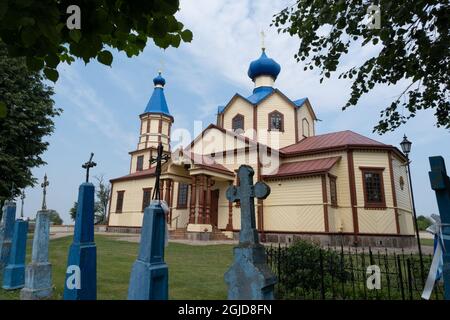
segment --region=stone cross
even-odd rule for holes
[[[241,217],[241,228],[240,232],[239,245],[234,248],[234,262],[224,276],[225,281],[228,286],[228,299],[233,300],[269,300],[274,299],[274,286],[277,278],[273,275],[266,262],[265,249],[259,242],[256,228],[254,198],[265,199],[270,193],[270,189],[268,185],[262,182],[258,182],[253,186],[253,178],[254,172],[251,166],[241,165],[238,171],[238,175],[240,182],[240,186],[236,187],[232,186],[227,189],[227,197],[230,202],[240,201]]]
[[[241,213],[241,220],[240,243],[258,243],[258,233],[256,229],[254,198],[265,199],[270,195],[270,187],[263,182],[258,182],[253,186],[253,179],[254,171],[250,166],[241,165],[239,169],[238,174],[240,186],[230,186],[227,190],[226,195],[228,200],[232,202],[240,201]]]
[[[157,156],[156,158],[152,157],[150,159],[150,164],[156,163],[155,175],[156,177],[155,181],[155,185],[152,197],[153,200],[160,200],[160,182],[161,168],[163,161],[166,162],[169,160],[170,156],[171,155],[167,154],[163,155],[163,147],[162,143],[159,143],[157,150]]]
[[[440,226],[440,231],[442,235],[443,247],[444,247],[443,256],[443,270],[444,292],[444,297],[446,300],[450,300],[450,251],[447,249],[450,248],[450,178],[447,173],[444,160],[440,155],[435,157],[430,157],[429,160],[431,168],[429,175],[431,186],[435,192],[441,221]]]
[[[96,163],[92,161],[92,159],[94,155],[95,154],[91,152],[90,158],[88,162],[84,163],[82,166],[83,169],[86,169],[86,183],[90,182],[89,181],[89,170],[97,165]]]
[[[41,186],[43,189],[43,197],[42,206],[42,210],[47,210],[46,201],[46,189],[48,185],[49,187],[49,182],[47,178],[47,176],[45,173],[43,184],[42,182]]]
[[[20,216],[22,220],[24,216],[24,199],[26,198],[24,190],[21,193],[21,198],[20,196],[21,202],[21,211]]]

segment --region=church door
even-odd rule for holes
[[[211,201],[210,214],[211,224],[216,227],[218,226],[218,204],[219,194],[219,190],[212,190],[211,193]]]

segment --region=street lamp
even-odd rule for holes
[[[400,144],[402,150],[406,157],[407,161],[406,166],[407,164],[407,168],[409,180],[409,185],[411,194],[412,208],[414,219],[415,228],[417,240],[418,252],[419,250],[420,263],[422,282],[425,280],[424,274],[423,259],[422,254],[419,232],[415,207],[415,203],[414,199],[412,182],[411,177],[410,163],[409,156],[411,149],[412,142],[411,142],[407,139],[406,135],[404,135],[403,140]]]

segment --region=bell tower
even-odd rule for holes
[[[165,80],[160,73],[153,79],[154,86],[154,90],[149,100],[143,113],[139,116],[141,120],[139,141],[138,143],[137,150],[130,152],[131,156],[131,160],[130,173],[149,169],[149,161],[152,156],[156,157],[158,144],[162,142],[164,153],[170,153],[170,138],[171,126],[174,121],[173,116],[170,114],[164,93]]]

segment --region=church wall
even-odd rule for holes
[[[144,156],[143,161],[143,168],[144,170],[149,169],[150,151],[151,150],[144,150],[141,152],[133,153],[131,156],[131,168],[130,173],[132,173],[136,172],[137,161],[137,157],[142,155]]]
[[[217,152],[227,150],[231,150],[230,153],[232,154],[235,148],[244,148],[246,145],[245,141],[243,141],[228,134],[226,134],[219,130],[214,128],[208,130],[204,133],[203,137],[196,141],[193,147],[190,148],[193,153],[200,154],[209,154],[213,152]]]
[[[371,151],[354,151],[355,184],[356,190],[358,212],[359,232],[362,233],[374,233],[397,234],[396,227],[395,215],[389,168],[389,158],[387,152]],[[365,209],[363,182],[362,172],[359,167],[369,167],[384,168],[383,175],[384,192],[386,204],[386,209]]]
[[[179,228],[185,228],[187,225],[189,221],[190,207],[190,199],[191,187],[190,185],[188,191],[187,204],[187,208],[177,208],[178,194],[179,183],[175,181],[174,185],[172,205],[172,216],[171,227],[174,228],[178,227]],[[178,221],[173,220],[177,217],[178,217]]]
[[[298,141],[302,140],[303,139],[308,136],[307,131],[304,127],[304,122],[303,120],[305,117],[308,122],[309,126],[309,136],[314,136],[315,134],[315,125],[314,120],[307,106],[304,104],[303,106],[299,108],[297,112],[298,132]]]
[[[410,195],[409,180],[406,167],[403,162],[397,157],[393,155],[392,163],[394,174],[394,181],[397,199],[397,202],[399,217],[400,230],[402,234],[414,234],[414,224],[411,201]],[[403,189],[401,186],[400,181],[400,177],[404,178],[403,179]]]
[[[278,94],[272,94],[271,96],[261,102],[257,107],[257,119],[258,141],[277,149],[296,143],[295,134],[295,111],[294,107]],[[284,122],[284,132],[280,132],[268,131],[269,126],[268,119],[269,113],[274,111],[276,110],[283,114]]]
[[[154,178],[148,178],[146,179],[131,180],[115,182],[112,186],[112,191],[111,206],[109,222],[109,226],[122,226],[141,227],[143,216],[142,208],[143,192],[143,188],[153,188],[154,184]],[[123,204],[122,213],[115,213],[117,200],[117,191],[120,191],[125,189]]]
[[[252,129],[254,128],[253,119],[254,109],[255,107],[243,99],[241,98],[237,98],[227,107],[224,113],[223,120],[223,128],[230,130],[232,130],[232,119],[238,114],[244,115],[244,130],[248,134],[251,139],[252,137]]]
[[[341,160],[328,172],[337,177],[336,181],[338,206],[335,208],[328,205],[329,225],[329,232],[338,232],[342,229],[343,232],[353,232],[353,221],[350,196],[350,184],[348,174],[347,153],[344,151],[339,151],[335,152],[330,152],[318,154],[293,157],[283,159],[283,162],[291,162],[302,161],[340,156]],[[330,193],[329,180],[327,177],[327,184],[328,202],[330,198]]]
[[[271,187],[271,193],[268,198],[264,201],[264,229],[268,231],[315,232],[325,232],[322,192],[322,183],[321,176],[312,176],[310,177],[276,180],[272,180],[265,182]]]

